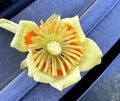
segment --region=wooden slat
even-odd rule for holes
[[[86,35],[90,34],[90,33],[98,24],[98,22],[99,24],[101,20],[102,21],[108,14],[115,6],[120,1],[118,0],[97,0],[95,4],[94,2],[94,5],[91,6],[89,10],[88,8],[88,12],[87,10],[81,17],[80,21],[82,25],[82,27]]]
[[[26,75],[27,71],[28,70],[25,70],[21,73],[20,73],[19,77],[15,78],[10,84],[10,87],[9,85],[2,90],[0,92],[0,100],[5,101],[18,101],[20,97],[21,97],[25,94],[23,93],[26,93],[30,90],[28,88],[34,87],[36,84],[36,82],[32,79]],[[20,92],[22,93],[19,93]]]
[[[120,92],[119,94],[120,88],[120,53],[110,65],[101,75],[91,86],[77,101],[94,101],[94,98],[97,101],[119,101],[120,99]]]

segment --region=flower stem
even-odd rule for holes
[[[15,23],[6,19],[2,18],[0,20],[0,27],[5,29],[15,34],[18,28],[18,24]]]

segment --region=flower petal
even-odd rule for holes
[[[46,21],[55,20],[60,20],[61,18],[61,16],[56,14],[52,14]]]
[[[52,86],[57,89],[61,91],[65,88],[67,88],[67,87],[72,85],[73,84],[77,82],[81,79],[79,67],[77,66],[76,65],[75,69],[70,72],[66,77],[62,78],[54,79],[56,80],[49,84]]]
[[[102,53],[98,46],[97,45],[94,41],[88,38],[86,38],[86,39],[81,45],[83,48],[83,53],[84,51],[83,56],[82,58],[81,56],[81,61],[79,65],[80,71],[85,71],[89,70],[95,66],[96,65],[100,64],[101,62]]]
[[[21,62],[20,67],[20,69],[25,69],[27,66],[26,62],[26,58]]]
[[[34,78],[34,80],[39,82],[48,83],[53,82],[54,78],[44,73],[39,71],[36,67],[32,56],[32,52],[30,50],[29,53],[27,57],[27,61],[26,61],[28,68],[28,74],[29,76]]]
[[[73,27],[74,29],[75,27],[76,32],[77,30],[79,40],[81,41],[79,42],[83,42],[85,39],[85,35],[83,31],[82,30],[82,29],[80,25],[79,18],[80,17],[76,16],[71,18],[66,18],[62,19],[62,22],[64,22],[72,25]]]
[[[29,32],[35,29],[38,29],[38,27],[34,22],[30,21],[20,21],[17,32],[16,33],[11,43],[11,47],[13,47],[19,50],[20,51],[25,52],[29,49],[27,49],[27,45],[25,43],[24,36]]]

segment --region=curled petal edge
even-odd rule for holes
[[[84,54],[82,58],[81,56],[81,61],[79,65],[80,71],[87,71],[91,69],[95,66],[101,63],[102,52],[101,51],[97,44],[92,40],[88,38],[86,38],[86,39],[81,45],[83,48]]]
[[[70,72],[66,77],[62,78],[56,79],[51,83],[49,84],[52,86],[57,89],[61,91],[66,88],[74,84],[80,80],[81,78],[79,67],[80,66],[76,66],[75,69]]]
[[[61,16],[57,14],[53,14],[45,21],[56,20],[60,20],[61,18]]]

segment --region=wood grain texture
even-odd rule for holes
[[[119,94],[120,88],[120,78],[119,80],[120,76],[120,54],[119,54],[110,65],[101,75],[91,86],[89,89],[90,90],[88,90],[77,100],[80,101],[94,101],[94,98],[97,101],[119,101],[120,99],[120,92]]]

